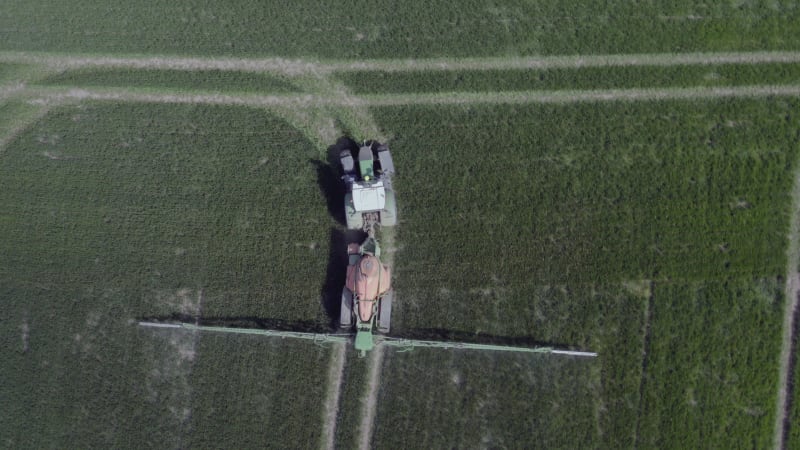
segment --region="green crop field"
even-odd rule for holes
[[[140,0],[111,5],[98,0],[84,0],[58,5],[42,0],[29,1],[13,0],[7,3],[0,19],[1,45],[3,49],[72,52],[106,52],[260,56],[265,55],[351,58],[565,54],[795,49],[800,44],[800,30],[795,25],[799,13],[795,1],[714,3],[709,4],[686,1],[642,5],[634,2],[536,1],[508,0],[490,3],[474,1],[460,2],[457,7],[445,0],[399,6],[389,1],[371,2],[351,0],[340,2],[299,1],[273,8],[247,0],[233,0],[223,4],[198,0],[145,2]]]
[[[301,1],[279,6],[249,2],[76,2],[66,5],[13,0],[0,13],[0,398],[0,447],[215,448],[757,448],[800,445],[800,395],[795,332],[783,328],[797,294],[800,199],[800,30],[794,1],[705,4],[684,1],[661,5],[543,1],[389,3]],[[596,359],[439,349],[383,350],[363,358],[333,343],[138,326],[141,319],[326,333],[335,331],[346,258],[340,181],[335,152],[341,137],[388,141],[397,167],[398,228],[381,232],[396,291],[391,334],[396,337],[597,351]]]
[[[509,69],[383,72],[367,72],[361,71],[345,72],[337,76],[354,92],[370,94],[378,93],[429,92],[456,91],[477,92],[541,90],[606,89],[699,86],[729,86],[771,84],[797,84],[800,80],[800,65],[774,63],[755,66],[737,64],[715,65],[690,65],[663,67],[659,66],[562,68],[540,69]]]

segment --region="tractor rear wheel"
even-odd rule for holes
[[[341,328],[350,328],[352,325],[352,320],[353,316],[352,312],[353,306],[353,293],[345,286],[342,291],[342,300],[340,314],[340,319],[339,323]]]
[[[389,333],[390,329],[392,303],[394,291],[392,290],[387,292],[380,301],[380,304],[378,316],[378,331],[382,333]]]

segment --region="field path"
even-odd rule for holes
[[[789,244],[787,248],[787,259],[783,332],[780,359],[779,379],[775,429],[774,434],[774,448],[779,449],[785,448],[788,428],[790,419],[792,395],[792,362],[796,359],[792,357],[797,350],[795,337],[796,323],[800,306],[800,160],[794,172],[794,184],[792,192],[792,206],[790,218]]]
[[[38,104],[60,103],[71,100],[120,101],[154,103],[235,105],[243,106],[266,107],[320,108],[328,105],[361,110],[366,107],[412,105],[505,104],[527,104],[531,103],[560,104],[583,102],[676,100],[731,98],[758,98],[772,96],[800,96],[800,85],[754,85],[756,86],[629,89],[534,91],[485,92],[481,93],[467,92],[456,92],[429,94],[391,94],[352,96],[304,94],[269,95],[184,93],[162,90],[158,92],[119,88],[111,89],[33,88],[17,92],[17,96]],[[367,117],[360,113],[353,119],[364,124]]]
[[[334,449],[335,445],[335,434],[339,407],[339,403],[345,360],[346,348],[344,343],[334,343],[332,347],[331,359],[328,376],[328,393],[323,411],[324,415],[323,420],[323,439],[321,448],[328,450]]]
[[[170,56],[148,57],[19,52],[0,52],[0,63],[15,63],[44,65],[57,70],[95,67],[100,68],[166,69],[181,70],[216,70],[278,73],[292,76],[312,73],[316,74],[355,71],[384,71],[388,72],[446,70],[484,70],[643,66],[794,63],[800,62],[800,51],[769,52],[672,53],[511,57],[404,59],[382,59],[361,61],[343,60],[326,61],[276,58],[206,58]]]
[[[360,426],[359,449],[363,450],[367,450],[371,448],[372,434],[374,426],[374,421],[377,409],[377,400],[384,357],[384,350],[382,346],[378,346],[370,352],[368,364],[368,385],[365,400],[363,404],[363,409],[362,418]]]

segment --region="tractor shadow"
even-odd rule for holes
[[[346,281],[346,273],[348,262],[347,246],[351,243],[361,243],[367,235],[359,230],[345,230],[346,222],[344,208],[344,200],[346,189],[341,179],[342,174],[339,161],[339,155],[342,150],[348,149],[354,152],[358,151],[358,144],[348,136],[342,136],[332,145],[328,147],[325,161],[319,160],[310,160],[311,164],[315,166],[318,186],[326,201],[327,208],[330,215],[341,227],[332,227],[330,231],[328,263],[325,279],[320,291],[321,304],[329,320],[330,328],[338,327],[341,304],[341,294]]]
[[[345,215],[343,206],[346,189],[342,181],[341,176],[343,175],[340,167],[339,158],[341,151],[348,149],[354,152],[358,152],[358,144],[352,139],[346,136],[342,136],[332,145],[328,147],[325,160],[313,159],[309,161],[316,169],[318,187],[325,198],[328,211],[331,217],[340,225],[345,226],[346,224]]]

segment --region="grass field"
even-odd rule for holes
[[[199,0],[176,3],[162,0],[155,2],[134,1],[110,6],[98,0],[56,5],[42,0],[24,1],[15,0],[6,4],[0,22],[2,49],[10,50],[95,53],[100,52],[254,56],[273,55],[296,57],[351,58],[565,54],[797,49],[800,42],[800,32],[794,25],[799,11],[795,2],[703,4],[687,1],[647,5],[619,2],[591,4],[585,2],[548,0],[531,3],[519,0],[485,3],[469,1],[454,8],[451,2],[441,0],[396,8],[392,1],[370,2],[359,1],[331,2],[298,1],[280,8],[265,8],[257,2],[238,0],[221,4]]]
[[[784,411],[777,410],[785,305],[791,295],[792,207],[798,169],[800,62],[795,2],[649,5],[524,2],[407,5],[301,2],[269,10],[249,1],[218,5],[205,2],[47,5],[38,1],[6,4],[0,19],[0,268],[0,397],[8,413],[0,415],[0,447],[208,447],[337,448],[458,447],[642,448],[771,447]],[[349,348],[339,374],[331,346],[271,338],[138,328],[141,318],[323,332],[332,330],[343,273],[342,188],[328,151],[340,136],[387,139],[394,152],[400,223],[387,249],[395,270],[394,336],[522,345],[545,345],[598,351],[597,360],[424,349],[361,360]],[[786,449],[797,445],[800,390],[793,390]]]
[[[386,93],[454,91],[475,92],[582,89],[650,88],[672,86],[732,86],[770,84],[797,84],[800,80],[800,64],[772,63],[761,65],[727,64],[723,65],[643,66],[600,67],[534,69],[508,69],[425,71],[368,72],[364,71],[345,72],[337,75],[354,93]]]
[[[782,319],[783,286],[775,279],[655,285],[652,334],[645,381],[643,413],[640,431],[640,444],[645,447],[682,446],[699,448],[713,446],[766,448],[772,445],[770,433],[774,425],[774,377],[777,367],[774,355],[779,352],[780,323]]]
[[[595,409],[600,389],[594,382],[593,364],[590,360],[575,361],[542,355],[521,355],[477,353],[461,350],[444,353],[440,350],[420,349],[410,353],[388,352],[383,372],[392,375],[383,383],[373,444],[381,448],[394,448],[406,446],[417,448],[467,447],[504,448],[515,447],[521,444],[535,444],[550,448],[590,448],[599,446],[597,435],[600,419]]]

